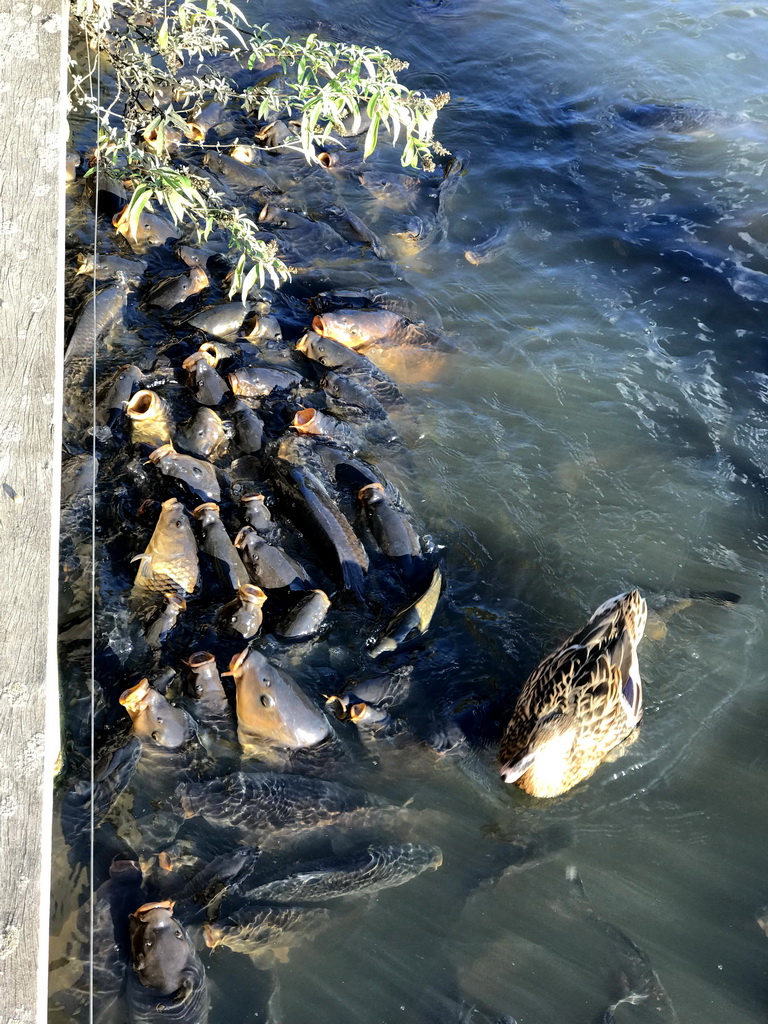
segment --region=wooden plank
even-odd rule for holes
[[[58,747],[58,707],[54,644],[61,406],[64,133],[62,100],[66,14],[61,0],[40,0],[36,3],[0,0],[0,687],[0,1020],[0,1024],[20,1024],[45,1019],[50,871],[50,817],[53,763]]]

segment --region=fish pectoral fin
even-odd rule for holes
[[[152,556],[145,553],[133,557],[130,562],[140,561],[141,563],[137,576],[144,578],[151,578],[153,575],[152,560]]]

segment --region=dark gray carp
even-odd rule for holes
[[[398,508],[381,483],[372,483],[361,488],[357,496],[363,507],[368,526],[382,552],[392,559],[407,561],[409,570],[413,559],[419,558],[421,554],[421,545],[419,537],[404,511]]]
[[[129,285],[123,273],[118,273],[115,283],[88,299],[85,304],[70,338],[64,358],[66,364],[75,359],[92,357],[95,345],[108,331],[124,310],[129,289]]]
[[[201,868],[175,896],[175,902],[187,923],[194,919],[198,919],[201,911],[205,911],[209,917],[213,917],[224,897],[240,888],[240,883],[252,873],[259,862],[262,853],[259,849],[251,847],[241,847],[230,853],[221,854]]]
[[[322,479],[297,461],[295,451],[291,446],[281,444],[273,464],[275,469],[275,487],[279,494],[286,515],[308,539],[313,546],[321,545],[331,564],[339,573],[344,586],[360,596],[364,585],[364,576],[368,569],[368,557],[356,534]]]
[[[145,633],[145,638],[150,647],[158,648],[175,626],[179,616],[187,608],[185,599],[176,593],[171,592],[164,595],[165,605],[159,616],[150,624]]]
[[[223,380],[216,371],[212,361],[206,352],[198,351],[184,360],[182,365],[189,375],[189,385],[196,399],[200,404],[211,407],[215,407],[219,405],[227,394],[227,387]]]
[[[147,294],[147,301],[149,305],[165,309],[171,309],[208,287],[210,282],[205,271],[202,267],[191,267],[188,272],[177,277],[160,283]]]
[[[217,712],[226,710],[229,706],[219,674],[214,655],[205,651],[192,653],[187,660],[187,664],[193,674],[193,682],[192,687],[194,698],[200,705]]]
[[[142,872],[137,862],[123,858],[115,858],[109,868],[109,877],[82,907],[77,917],[78,960],[83,968],[81,975],[74,983],[59,984],[55,967],[51,971],[49,988],[51,1019],[72,1021],[85,1019],[82,1011],[87,1007],[95,1024],[105,1024],[121,1018],[120,997],[125,984],[126,968],[130,956],[129,914],[146,897],[142,890]]]
[[[266,190],[276,195],[280,190],[275,182],[264,168],[258,165],[244,163],[231,157],[209,150],[203,158],[204,165],[214,174],[221,177],[230,185],[253,190]]]
[[[417,199],[423,187],[422,181],[414,176],[400,173],[391,173],[378,171],[365,171],[358,174],[358,179],[360,183],[371,195],[388,208],[399,211],[410,207]]]
[[[615,1024],[615,1010],[624,1003],[631,1004],[641,1003],[652,1012],[653,1019],[665,1024],[679,1024],[679,1018],[647,954],[620,928],[599,916],[587,896],[582,881],[574,866],[570,866],[566,871],[566,877],[571,884],[575,898],[586,911],[589,917],[614,941],[616,950],[621,956],[621,975],[623,992],[619,999],[608,1007],[600,1017],[600,1024]]]
[[[118,275],[122,274],[127,282],[133,286],[137,286],[146,269],[146,262],[142,260],[128,259],[116,255],[102,254],[95,255],[79,253],[77,257],[77,264],[76,275],[93,277],[98,281],[117,279]]]
[[[373,392],[352,377],[330,371],[320,380],[320,387],[324,392],[330,409],[340,415],[350,418],[361,418],[375,420],[386,420],[388,415],[384,407]]]
[[[161,1021],[169,1021],[175,1024],[207,1024],[209,1005],[206,973],[190,939],[182,926],[173,915],[173,901],[160,901],[142,905],[132,915],[129,922],[131,941],[132,964],[127,993],[131,1024],[154,1024]]]
[[[175,432],[174,439],[177,446],[194,455],[207,459],[225,447],[227,440],[227,435],[221,418],[210,408],[203,406],[196,413],[191,420],[179,426]]]
[[[204,502],[218,502],[221,498],[221,493],[215,470],[208,462],[196,459],[192,456],[178,453],[171,444],[164,444],[149,454],[149,460],[164,475],[181,481],[193,496]]]
[[[281,589],[287,587],[294,589],[303,589],[310,579],[303,567],[275,544],[267,542],[253,527],[247,526],[240,531],[235,539],[235,546],[242,554],[242,559],[247,568],[250,580],[265,590]]]
[[[218,505],[214,502],[206,502],[196,508],[193,514],[199,522],[202,535],[202,549],[210,558],[217,576],[234,590],[250,582],[249,575],[220,518]]]
[[[350,210],[344,207],[330,206],[324,212],[334,230],[349,242],[366,245],[374,256],[381,260],[388,260],[388,254],[382,242],[369,226]]]
[[[229,384],[233,394],[248,397],[265,397],[277,390],[289,390],[299,386],[302,382],[302,376],[294,371],[264,365],[260,366],[250,366],[233,372],[228,375]]]
[[[305,408],[298,411],[291,422],[291,427],[301,434],[328,438],[353,450],[359,449],[362,439],[352,426],[334,416],[313,408]]]
[[[442,852],[436,847],[408,843],[400,845],[391,844],[371,847],[358,853],[342,858],[333,858],[315,863],[285,876],[260,885],[246,892],[246,898],[255,902],[272,903],[310,903],[354,895],[366,895],[406,883],[428,869],[437,869],[442,863]]]
[[[294,681],[282,673],[257,651],[247,649],[231,659],[230,673],[234,678],[237,692],[236,703],[239,742],[246,756],[264,757],[272,750],[293,750],[315,747],[334,735],[329,721],[320,709],[314,705]]]
[[[224,338],[237,333],[251,307],[237,300],[207,309],[192,317],[187,321],[190,325],[215,336]]]
[[[121,694],[119,701],[131,718],[133,734],[152,746],[173,750],[178,749],[191,740],[194,735],[194,726],[189,716],[182,709],[170,704],[162,694],[149,685],[149,681],[145,678]]]
[[[125,412],[131,423],[131,439],[134,444],[145,444],[155,448],[171,442],[173,431],[173,422],[167,404],[156,392],[149,390],[141,390],[136,392],[125,407]]]
[[[373,392],[381,403],[392,404],[402,402],[403,398],[396,384],[370,359],[362,353],[328,337],[309,331],[296,343],[296,350],[306,355],[309,359],[354,381]]]
[[[262,608],[268,597],[261,588],[252,584],[244,584],[238,588],[236,598],[221,608],[218,615],[218,620],[227,631],[237,633],[247,640],[256,636],[261,629],[263,618]]]
[[[395,809],[382,799],[363,791],[309,777],[272,772],[247,773],[235,772],[225,777],[200,783],[181,783],[174,792],[185,817],[201,816],[218,826],[239,828],[243,834],[251,836],[285,834],[359,818],[364,819],[367,812]]]
[[[263,442],[264,424],[257,412],[241,400],[232,400],[227,406],[227,412],[231,416],[235,431],[236,443],[243,454],[255,454],[261,450]]]
[[[264,494],[249,494],[243,496],[240,500],[243,506],[246,523],[258,532],[264,534],[268,534],[276,530],[271,514],[265,503]]]
[[[384,653],[393,651],[403,644],[425,633],[431,622],[442,588],[442,575],[438,567],[434,572],[429,586],[425,592],[410,605],[398,612],[383,632],[380,638],[368,652],[374,659]]]
[[[132,735],[115,750],[104,750],[94,765],[93,779],[78,779],[67,788],[61,803],[61,826],[65,841],[72,848],[90,838],[91,821],[97,827],[108,814],[113,804],[130,783],[135,773],[142,751],[141,739],[136,735]]]
[[[263,343],[268,342],[278,342],[282,340],[282,330],[276,317],[269,315],[261,315],[255,318],[253,322],[247,330],[243,337],[252,342],[257,340]]]
[[[412,666],[404,666],[386,674],[373,676],[363,680],[352,682],[344,693],[340,695],[328,696],[325,706],[341,719],[350,717],[350,709],[355,705],[364,703],[377,708],[388,710],[401,704],[408,698],[412,687]]]
[[[199,574],[197,547],[189,519],[181,503],[174,497],[162,503],[160,515],[154,532],[144,553],[131,560],[141,562],[134,584],[134,595],[139,596],[148,593],[165,593],[172,590],[183,595],[191,594],[197,585]]]
[[[198,725],[200,739],[204,747],[214,756],[219,755],[231,756],[236,746],[236,725],[235,716],[225,693],[219,674],[214,655],[208,652],[194,652],[187,660],[187,664],[192,674],[191,688],[193,700],[189,707]]]
[[[207,922],[203,928],[204,941],[209,948],[214,949],[222,945],[234,951],[250,955],[259,966],[266,966],[273,961],[287,962],[290,950],[306,940],[315,938],[321,929],[330,922],[330,912],[325,908],[306,908],[286,906],[265,906],[260,904],[246,906],[229,916],[213,923]]]
[[[112,427],[124,416],[135,387],[141,380],[143,375],[139,367],[132,364],[126,364],[117,370],[113,380],[105,392],[99,407],[97,422]]]
[[[324,621],[331,604],[330,600],[323,590],[312,590],[285,616],[275,628],[275,634],[284,639],[294,640],[308,638],[317,632]]]

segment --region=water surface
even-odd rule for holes
[[[285,1020],[376,1023],[458,1020],[460,1004],[526,1024],[587,1024],[621,993],[624,949],[578,899],[565,869],[575,864],[597,914],[622,929],[649,955],[670,1003],[619,1006],[616,1021],[764,1021],[767,942],[754,917],[767,898],[765,860],[768,790],[765,604],[767,462],[765,324],[768,283],[766,6],[739,3],[633,0],[620,4],[460,0],[380,4],[356,0],[343,4],[294,2],[289,13],[255,2],[244,8],[252,20],[281,31],[312,32],[385,47],[411,63],[407,84],[452,93],[437,132],[446,147],[469,151],[470,168],[452,202],[447,236],[419,254],[401,256],[397,285],[427,320],[441,325],[460,350],[439,380],[406,389],[418,423],[411,445],[423,496],[417,508],[431,535],[444,545],[448,584],[437,649],[421,653],[437,662],[430,695],[450,708],[462,700],[476,758],[461,767],[420,754],[390,753],[369,767],[372,787],[426,812],[419,835],[442,846],[445,865],[338,921],[279,968]],[[641,649],[647,709],[637,742],[568,796],[543,804],[493,782],[501,712],[539,659],[608,596],[637,585],[653,605],[694,590],[729,590],[741,596],[738,606],[696,602],[669,619],[666,638],[645,640]],[[250,995],[262,982],[244,958],[217,952],[208,967],[221,1020],[258,1019]],[[472,267],[463,251],[511,225],[510,243],[497,261]],[[504,869],[527,843],[536,852],[529,863]]]

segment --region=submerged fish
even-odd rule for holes
[[[272,772],[247,773],[235,772],[223,778],[197,783],[180,783],[175,794],[185,817],[201,816],[219,826],[239,828],[245,835],[276,834],[330,825],[337,821],[365,817],[367,812],[394,808],[382,799],[363,791],[309,777]]]
[[[266,903],[310,903],[352,895],[365,895],[404,884],[430,868],[437,869],[442,863],[442,852],[436,847],[406,843],[401,845],[392,844],[370,847],[363,851],[341,858],[332,858],[303,867],[287,875],[262,884],[246,892],[246,897],[251,900]]]
[[[287,906],[266,906],[262,904],[249,904],[227,917],[213,923],[207,922],[203,928],[204,941],[211,950],[222,945],[236,952],[244,953],[255,958],[261,966],[269,957],[287,963],[289,951],[301,942],[316,937],[320,929],[330,923],[330,912],[324,908],[306,908]]]

